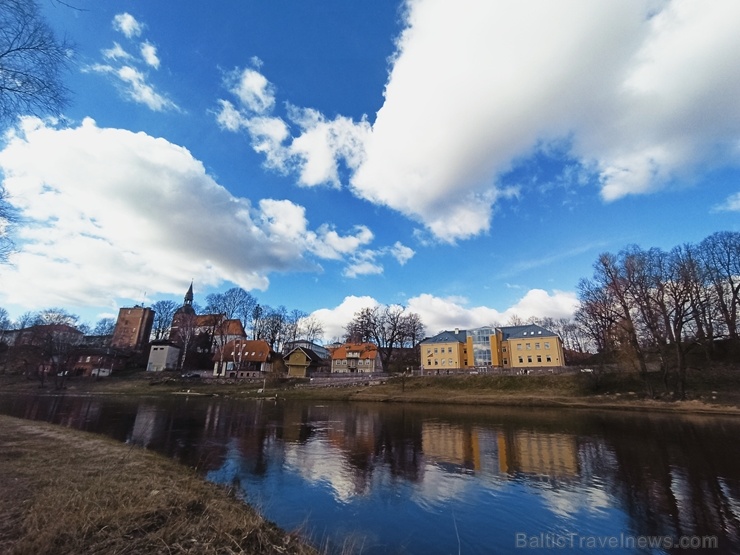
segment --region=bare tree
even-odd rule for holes
[[[168,300],[161,300],[154,303],[151,308],[154,312],[152,331],[155,340],[160,340],[168,337],[170,328],[175,312],[179,307],[174,301]]]
[[[114,331],[115,327],[115,320],[112,318],[101,318],[96,324],[92,331],[93,335],[112,335]]]
[[[66,40],[58,40],[42,16],[38,4],[33,0],[0,0],[0,124],[5,125],[19,115],[58,115],[68,102],[68,91],[62,82],[61,76],[69,58],[71,46]]]
[[[301,318],[299,325],[299,338],[309,341],[314,342],[323,337],[324,333],[324,328],[322,322],[312,315]]]
[[[363,309],[355,314],[354,318],[345,328],[347,341],[374,343],[378,348],[383,368],[388,370],[395,351],[418,339],[420,332],[424,328],[418,315],[407,311],[406,307],[399,305],[388,305]]]
[[[699,246],[705,271],[714,290],[718,308],[721,314],[727,336],[731,339],[738,339],[738,313],[740,309],[740,232],[717,232],[704,239]]]
[[[36,323],[43,325],[66,325],[75,327],[79,321],[79,316],[76,315],[69,312],[63,308],[50,308],[42,310],[38,314],[38,319]]]
[[[178,317],[177,339],[182,348],[182,354],[180,360],[180,369],[184,368],[188,354],[191,349],[197,334],[197,323],[195,314],[185,313]]]
[[[207,296],[206,300],[207,304],[206,308],[206,312],[223,314],[228,319],[240,319],[246,331],[251,319],[254,308],[257,304],[256,298],[242,288],[234,287],[222,293],[211,294]]]
[[[286,328],[288,321],[288,316],[287,309],[282,305],[276,308],[264,307],[261,326],[262,334],[259,338],[264,340],[269,344],[271,349],[277,351],[281,350],[283,344],[286,336]]]
[[[14,324],[14,328],[20,330],[25,329],[35,324],[40,323],[38,313],[27,311],[22,314],[15,320]]]
[[[613,331],[617,321],[614,309],[614,301],[609,289],[587,279],[582,279],[578,285],[578,294],[580,305],[575,315],[575,319],[585,336],[593,342],[597,352],[602,354],[601,360],[603,364],[613,350]]]
[[[516,314],[512,314],[507,321],[507,326],[517,326],[524,325],[525,323],[524,319],[520,317],[520,316]]]

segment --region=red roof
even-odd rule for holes
[[[252,362],[268,362],[271,352],[269,345],[264,340],[246,340],[238,339],[226,343],[223,348],[223,361],[229,361]],[[213,358],[214,362],[222,360],[220,353],[216,353]]]
[[[377,346],[371,343],[347,343],[332,350],[332,360],[343,359],[348,358],[348,353],[359,353],[359,358],[364,359],[375,359],[377,355]]]

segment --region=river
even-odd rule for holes
[[[136,398],[37,395],[0,397],[0,413],[50,422],[99,433],[156,451],[197,469],[209,480],[234,487],[246,501],[258,507],[268,519],[289,530],[299,529],[317,544],[335,552],[349,545],[364,554],[405,554],[664,553],[740,553],[740,418],[582,410],[521,409],[427,405],[361,404],[286,401],[233,400],[216,397],[173,396]]]

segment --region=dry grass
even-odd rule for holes
[[[106,438],[55,426],[0,416],[0,552],[11,554],[175,554],[179,553],[198,554],[312,554],[317,552],[295,536],[283,532],[223,489],[200,479],[193,471],[150,452],[125,446]]]

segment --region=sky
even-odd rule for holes
[[[205,305],[206,296],[238,285],[263,304],[301,310],[323,321],[326,342],[338,337],[357,310],[378,304],[399,304],[420,315],[430,335],[449,329],[507,323],[511,316],[569,318],[577,307],[577,281],[591,276],[598,255],[631,246],[670,248],[683,243],[697,243],[715,231],[740,231],[740,6],[735,0],[558,0],[426,0],[349,2],[222,0],[206,9],[202,2],[40,0],[42,13],[56,33],[76,44],[65,79],[73,100],[59,119],[20,118],[0,139],[0,178],[21,221],[12,231],[17,250],[0,270],[0,303],[14,318],[26,311],[61,306],[92,324],[124,307],[166,300],[180,302],[192,280],[197,304]]]

